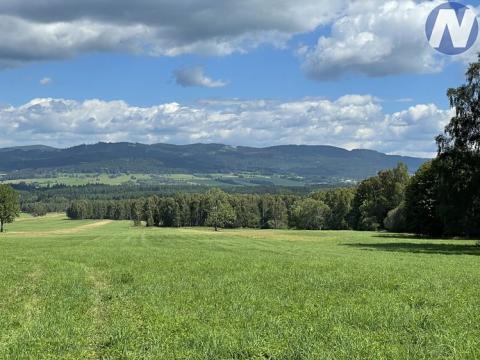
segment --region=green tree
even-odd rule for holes
[[[134,226],[141,226],[142,218],[142,206],[145,202],[142,200],[136,200],[131,203],[131,216],[134,223]]]
[[[324,202],[331,210],[327,220],[326,227],[327,229],[336,230],[345,230],[349,229],[348,217],[352,209],[352,205],[355,194],[354,189],[334,189],[336,190],[322,191],[312,194],[312,198]]]
[[[384,225],[387,230],[391,232],[396,232],[398,233],[407,231],[407,226],[405,206],[405,202],[402,202],[398,207],[390,211],[384,221]]]
[[[380,181],[378,177],[372,177],[374,178],[367,179],[361,182],[357,189],[353,203],[351,217],[352,227],[357,230],[377,230],[380,226],[380,222],[378,214],[382,212],[379,208],[379,202],[381,187]]]
[[[81,220],[90,218],[92,216],[92,212],[90,210],[92,207],[92,203],[86,200],[80,200],[78,201],[73,201],[72,203],[67,210],[67,215],[70,219],[77,220]]]
[[[418,170],[408,186],[406,193],[406,216],[410,231],[432,235],[445,235],[480,236],[480,86],[480,58],[477,62],[470,65],[466,75],[466,83],[455,89],[449,89],[447,94],[451,105],[455,110],[455,115],[445,129],[444,133],[437,137],[438,157]]]
[[[44,216],[47,214],[48,210],[47,205],[43,203],[39,202],[36,202],[26,207],[27,210],[25,211],[27,212],[33,216],[35,217],[39,217]]]
[[[438,215],[438,189],[439,183],[438,172],[435,168],[435,161],[431,161],[426,163],[418,169],[416,173],[412,178],[406,190],[405,201],[405,210],[406,222],[408,231],[419,234],[439,235],[443,235],[443,225]]]
[[[278,229],[286,227],[288,224],[288,211],[285,202],[281,196],[263,195],[260,206],[261,210],[261,222],[262,228],[273,229]]]
[[[178,224],[175,226],[192,226],[192,220],[190,204],[191,202],[191,196],[184,194],[176,194],[175,199],[176,202],[178,206],[178,215],[177,220]]]
[[[159,225],[157,217],[157,212],[158,214],[157,208],[158,198],[155,196],[149,196],[151,197],[147,198],[144,204],[143,209],[143,219],[146,223],[146,227],[151,227],[156,225],[158,226]]]
[[[170,198],[165,198],[160,200],[158,204],[158,208],[160,219],[160,225],[164,227],[176,227],[180,226],[181,217],[180,210],[178,203],[174,199],[169,197]]]
[[[19,216],[20,210],[19,196],[17,192],[12,189],[9,185],[4,185],[0,184],[0,232],[4,232],[4,224],[14,222],[15,218]]]
[[[405,191],[409,181],[408,169],[405,165],[400,163],[396,168],[379,172],[377,176],[363,181],[358,187],[353,202],[351,217],[353,228],[360,230],[376,230],[384,227],[384,220],[390,211],[398,207],[404,199]]]
[[[306,198],[298,202],[297,203],[294,208],[293,213],[295,225],[297,229],[312,230],[321,230],[325,228],[327,223],[327,220],[330,214],[330,208],[326,204],[321,201],[310,198]]]
[[[227,226],[231,224],[235,221],[236,216],[232,206],[231,205],[228,198],[228,194],[219,189],[211,189],[206,195],[208,203],[206,226],[213,226],[216,232],[218,229]]]
[[[206,203],[204,196],[196,194],[193,194],[190,199],[189,209],[190,215],[190,222],[189,226],[203,226],[206,217],[203,205]]]
[[[469,65],[466,75],[466,83],[458,88],[452,88],[448,90],[447,95],[450,101],[451,107],[455,109],[455,115],[445,129],[444,134],[437,137],[437,142],[439,149],[439,154],[452,153],[451,152],[480,154],[480,54],[478,61]]]
[[[258,201],[258,197],[254,195],[243,195],[241,196],[236,196],[232,198],[232,205],[236,214],[235,227],[242,228],[258,228],[260,224],[260,211]]]

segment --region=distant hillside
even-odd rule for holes
[[[392,156],[369,150],[349,150],[328,146],[279,146],[263,148],[241,147],[234,147],[217,144],[197,144],[181,146],[177,145],[159,144],[150,145],[127,143],[99,143],[94,145],[83,145],[65,149],[57,149],[41,145],[0,149],[0,172],[14,172],[24,170],[59,170],[67,172],[106,172],[167,173],[214,173],[251,172],[269,175],[276,174],[300,176],[316,181],[322,179],[348,179],[357,180],[366,178],[375,174],[382,169],[394,167],[398,162],[403,162],[414,172],[426,159]]]
[[[9,152],[14,150],[27,151],[55,151],[59,149],[57,149],[52,147],[41,145],[32,145],[28,146],[21,146],[6,148],[0,148],[0,153],[5,152]]]

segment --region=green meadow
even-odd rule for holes
[[[293,178],[277,175],[267,176],[246,173],[242,174],[140,174],[142,173],[128,174],[84,173],[61,173],[63,174],[47,175],[43,177],[25,178],[20,178],[12,180],[2,180],[2,174],[0,174],[0,183],[7,184],[18,184],[23,183],[40,187],[45,187],[57,185],[76,186],[83,186],[91,184],[99,184],[116,186],[129,184],[158,185],[186,185],[209,186],[260,186],[258,185],[270,186],[303,187],[307,182],[304,178]]]
[[[50,176],[34,178],[26,178],[2,181],[2,183],[9,184],[21,184],[19,183],[33,184],[40,187],[59,185],[74,186],[82,186],[90,184],[118,185],[122,185],[130,183],[136,184],[142,181],[149,181],[152,177],[147,174],[125,174],[111,175],[103,173],[104,174],[86,174],[67,173],[63,174],[59,174],[54,176]]]
[[[7,233],[0,235],[0,359],[476,359],[480,358],[480,249],[474,241],[419,239],[380,233],[226,230],[216,233],[209,229],[178,229],[134,228],[130,222],[67,221],[61,213],[41,218],[23,217],[7,227]]]

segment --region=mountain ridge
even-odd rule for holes
[[[312,178],[338,178],[358,180],[374,175],[380,170],[393,167],[400,162],[404,162],[413,172],[428,159],[386,154],[374,150],[362,149],[349,150],[327,145],[281,145],[261,148],[242,146],[231,146],[217,143],[205,144],[174,145],[161,143],[149,145],[129,142],[111,143],[101,142],[90,145],[83,144],[63,149],[54,148],[41,145],[26,146],[0,149],[0,172],[11,172],[46,169],[73,172],[139,172],[162,173],[212,173],[253,172],[257,173],[291,175]]]

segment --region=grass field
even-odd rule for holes
[[[217,234],[208,229],[157,229],[133,228],[129,222],[71,222],[56,214],[39,220],[26,217],[7,227],[8,233],[0,235],[0,359],[480,359],[480,248],[467,241],[420,240],[377,233],[272,231],[223,231]]]
[[[105,174],[74,174],[63,174],[53,177],[26,178],[2,181],[2,183],[9,184],[17,184],[21,183],[32,184],[42,187],[57,185],[80,186],[91,184],[120,185],[131,183],[136,184],[142,181],[149,181],[152,179],[151,175],[145,174],[128,174],[114,175],[116,176]]]
[[[117,175],[86,173],[65,173],[54,176],[49,176],[30,178],[21,178],[13,180],[1,180],[2,177],[0,173],[0,183],[11,184],[17,184],[24,183],[44,187],[56,185],[81,186],[91,184],[100,184],[117,186],[126,184],[167,185],[186,185],[209,186],[256,186],[260,185],[302,187],[308,183],[304,180],[299,178],[293,179],[277,175],[269,176],[264,176],[256,174],[159,174],[117,174]]]

